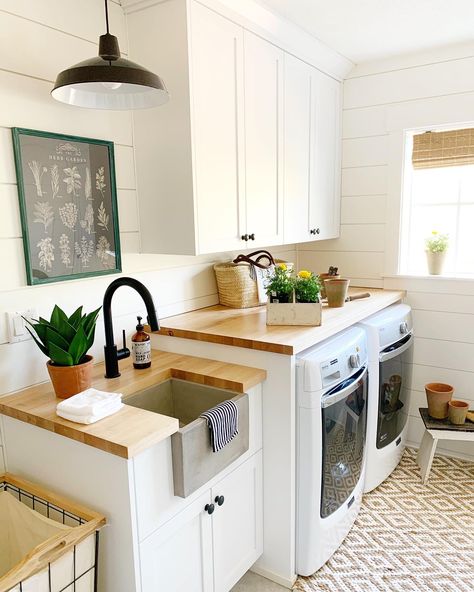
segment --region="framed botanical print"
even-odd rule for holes
[[[46,283],[121,272],[121,261],[113,142],[63,135],[13,127],[12,131],[27,276],[28,285]]]

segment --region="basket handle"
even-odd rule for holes
[[[241,254],[236,257],[233,261],[235,264],[243,262],[253,265],[262,269],[266,269],[272,265],[276,265],[274,259],[270,252],[263,250],[258,250],[247,255]],[[263,258],[268,259],[269,263],[265,265],[259,262]],[[254,261],[253,257],[256,257]]]
[[[38,545],[25,556],[20,563],[15,566],[0,578],[0,592],[5,592],[15,586],[35,573],[41,570],[58,558],[75,545],[100,528],[106,522],[102,519],[96,518],[80,526],[71,528],[71,530],[59,533],[48,540]]]

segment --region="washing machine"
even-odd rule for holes
[[[367,462],[364,491],[369,492],[385,480],[397,466],[403,454],[407,437],[414,336],[411,309],[407,304],[395,304],[369,317],[358,325],[367,332],[369,365],[369,395],[367,423]]]
[[[351,528],[360,509],[364,481],[366,425],[368,386],[368,365],[366,335],[363,329],[354,327],[303,352],[297,358],[296,367],[297,419],[297,480],[296,569],[298,574],[306,576],[314,573],[327,561],[340,545]]]

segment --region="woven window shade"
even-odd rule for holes
[[[414,136],[412,160],[414,169],[467,165],[474,164],[474,128],[467,128],[458,130],[434,132],[427,132],[420,134]]]

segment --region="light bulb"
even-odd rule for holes
[[[101,84],[108,90],[116,90],[122,86],[122,83],[118,82],[102,82]]]

